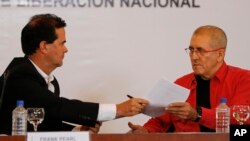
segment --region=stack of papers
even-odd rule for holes
[[[168,81],[164,79],[160,79],[153,88],[144,98],[148,100],[150,103],[149,105],[145,107],[145,109],[143,113],[149,116],[154,117],[164,114],[165,110],[165,106],[166,108],[170,103],[177,102],[185,102],[188,97],[189,93],[189,90],[185,88],[174,83]]]

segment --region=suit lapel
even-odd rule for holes
[[[53,84],[54,88],[54,94],[58,95],[59,97],[60,90],[58,82],[54,76],[54,80],[50,82]]]

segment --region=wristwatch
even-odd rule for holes
[[[196,107],[197,116],[195,120],[193,121],[198,122],[202,116],[202,109],[199,105],[198,107]]]

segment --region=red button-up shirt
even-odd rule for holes
[[[234,105],[240,104],[245,105],[250,105],[250,70],[247,70],[236,67],[230,66],[224,63],[221,67],[216,73],[214,77],[210,79],[210,102],[211,108],[209,109],[202,107],[202,116],[198,123],[191,120],[184,120],[166,113],[158,117],[152,118],[144,124],[144,127],[148,129],[149,132],[166,132],[172,123],[175,128],[175,132],[200,132],[199,124],[215,130],[215,108],[218,106],[220,98],[224,97],[227,98],[227,104],[230,108]],[[176,80],[175,83],[184,87],[190,90],[189,98],[185,101],[192,105],[192,107],[196,107],[196,88],[197,84],[194,73],[190,73]],[[230,112],[231,116],[231,124],[237,124],[236,120],[232,116],[232,111]],[[250,124],[250,120],[249,118],[245,124]]]

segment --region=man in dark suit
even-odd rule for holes
[[[148,104],[148,101],[138,98],[133,98],[119,104],[102,104],[86,102],[59,97],[60,92],[59,85],[55,77],[50,73],[58,67],[62,66],[63,62],[64,54],[68,51],[65,45],[66,41],[65,32],[66,22],[57,16],[52,14],[42,14],[33,16],[31,19],[23,29],[21,36],[22,49],[25,55],[24,57],[14,58],[1,77],[1,82],[4,83],[1,94],[2,96],[2,103],[0,111],[0,133],[11,134],[12,111],[16,106],[16,100],[25,100],[25,107],[43,107],[45,110],[45,118],[42,124],[39,126],[38,131],[65,131],[74,129],[72,127],[63,123],[63,121],[94,127],[96,126],[98,129],[92,129],[96,133],[99,129],[99,121],[105,121],[127,116],[132,116],[141,112],[144,107]],[[32,128],[28,126],[28,131],[32,131]]]

